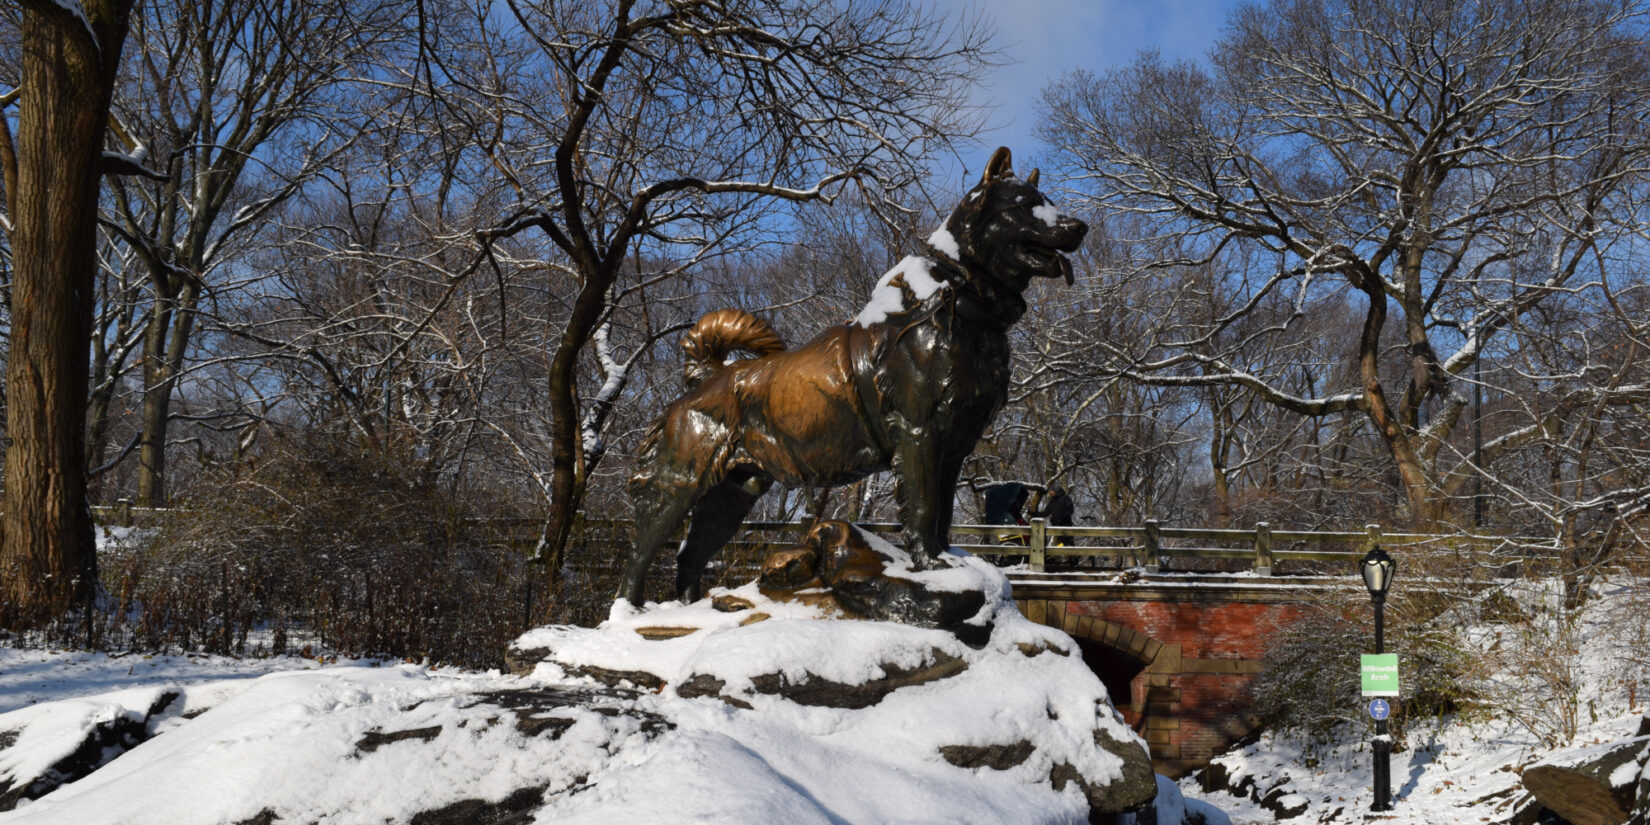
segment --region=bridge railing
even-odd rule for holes
[[[1032,572],[1045,572],[1060,561],[1072,564],[1091,559],[1119,566],[1143,566],[1148,574],[1175,569],[1183,560],[1218,560],[1248,563],[1236,565],[1267,577],[1285,562],[1357,563],[1373,545],[1457,552],[1467,549],[1504,550],[1527,561],[1531,555],[1518,548],[1523,545],[1505,537],[1464,534],[1387,533],[1378,524],[1368,524],[1362,532],[1274,530],[1264,521],[1249,529],[1223,529],[1166,527],[1152,519],[1139,526],[1056,527],[1039,518],[1026,525],[953,524],[951,530],[953,545],[978,555],[993,557],[1025,557]],[[747,522],[747,532],[774,534],[792,533],[799,536],[806,524],[794,522]],[[896,523],[862,523],[858,526],[873,533],[898,535],[902,526]],[[777,541],[745,538],[734,543],[748,547],[773,544]]]
[[[1556,558],[1556,552],[1541,541],[1500,536],[1387,532],[1378,524],[1368,524],[1363,531],[1274,530],[1266,521],[1247,529],[1165,527],[1153,519],[1138,526],[1052,526],[1039,517],[1027,525],[953,524],[951,530],[953,544],[983,557],[1025,558],[1031,572],[1046,572],[1052,567],[1088,563],[1119,567],[1142,566],[1149,574],[1184,568],[1190,560],[1224,561],[1223,567],[1251,570],[1258,575],[1271,575],[1284,563],[1306,562],[1353,564],[1373,546],[1456,553],[1468,550],[1484,552],[1524,564],[1547,565]],[[810,522],[751,521],[731,544],[742,561],[723,560],[737,567],[755,567],[768,549],[799,541]],[[544,522],[534,518],[468,518],[515,537],[510,543],[530,548]],[[170,511],[135,507],[124,502],[114,506],[93,506],[94,516],[103,524],[142,524]],[[629,519],[579,518],[576,532],[606,531],[605,541],[628,545]],[[860,528],[896,539],[902,528],[899,523],[861,522]]]

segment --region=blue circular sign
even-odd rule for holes
[[[1369,715],[1374,719],[1378,721],[1387,719],[1390,715],[1390,705],[1385,699],[1377,698],[1371,701],[1368,708]]]

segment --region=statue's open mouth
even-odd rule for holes
[[[1054,247],[1028,243],[1020,246],[1018,250],[1018,256],[1027,269],[1045,277],[1063,277],[1068,285],[1074,284],[1074,274],[1069,260]]]

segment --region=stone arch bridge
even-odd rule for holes
[[[953,544],[985,557],[1008,557],[1013,594],[1024,616],[1074,637],[1085,660],[1107,686],[1116,707],[1149,744],[1157,771],[1173,777],[1185,776],[1258,728],[1244,691],[1263,670],[1266,644],[1278,631],[1302,620],[1315,598],[1336,589],[1363,592],[1355,565],[1370,547],[1458,551],[1472,545],[1500,546],[1502,538],[1458,535],[1384,534],[1377,524],[1358,532],[1274,531],[1264,522],[1249,530],[1169,528],[1150,521],[1139,527],[1050,527],[1037,518],[1025,526],[951,525]],[[749,581],[767,551],[796,541],[807,525],[796,522],[749,522],[714,565],[730,581]],[[860,523],[860,527],[898,542],[900,524]],[[620,533],[628,524],[617,520],[592,520],[589,525]],[[523,528],[540,526],[537,520],[521,520]]]
[[[1250,530],[1169,528],[1150,520],[1140,527],[1050,527],[1038,519],[1023,527],[952,526],[953,542],[979,555],[1022,557],[1027,563],[1009,574],[1020,611],[1033,621],[1059,628],[1075,638],[1086,662],[1105,683],[1119,712],[1148,741],[1157,771],[1176,778],[1204,766],[1213,757],[1256,731],[1260,722],[1250,710],[1246,689],[1263,670],[1267,643],[1277,632],[1302,620],[1314,599],[1335,590],[1363,593],[1356,563],[1374,545],[1420,550],[1499,542],[1487,537],[1384,533],[1377,524],[1358,532],[1274,531],[1263,521]]]
[[[1314,591],[1351,586],[1351,582],[1297,577],[1271,578],[1207,575],[1147,575],[1130,581],[1126,575],[1012,573],[1013,593],[1022,613],[1035,622],[1061,629],[1075,639],[1085,661],[1101,678],[1128,723],[1148,741],[1156,770],[1174,778],[1206,765],[1212,757],[1257,730],[1258,721],[1249,710],[1245,690],[1263,667],[1266,640],[1280,629],[1300,620]]]

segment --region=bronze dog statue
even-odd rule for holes
[[[954,491],[963,461],[1006,400],[1011,356],[1007,331],[1026,311],[1022,294],[1034,276],[1073,278],[1066,254],[1077,250],[1088,227],[1059,213],[1036,188],[1036,170],[1023,181],[1014,176],[1007,148],[994,152],[981,179],[928,243],[929,257],[909,257],[884,276],[865,311],[852,323],[828,328],[802,347],[789,351],[769,324],[739,309],[706,314],[684,338],[686,395],[673,402],[643,440],[628,491],[635,507],[637,537],[618,594],[640,606],[646,572],[660,548],[691,512],[691,528],[678,553],[677,595],[685,601],[698,600],[704,565],[736,532],[756,500],[776,481],[795,486],[838,486],[892,468],[901,478],[899,506],[906,546],[919,566],[948,550]],[[727,356],[738,349],[758,357],[728,362]]]

